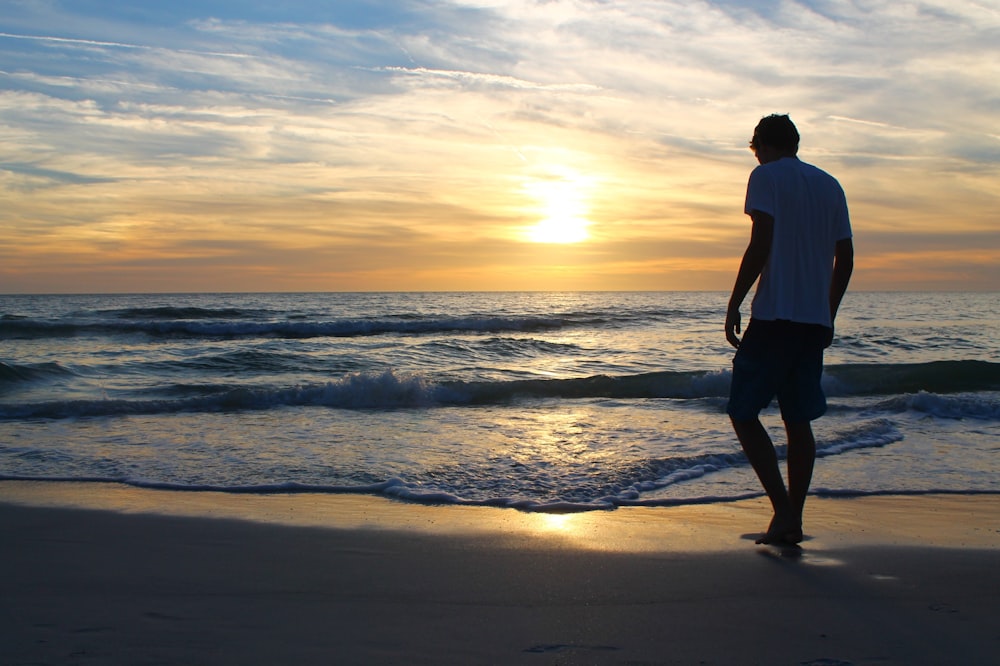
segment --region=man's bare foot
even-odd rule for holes
[[[780,517],[776,514],[772,519],[765,534],[754,542],[757,544],[798,544],[804,539],[800,521],[784,517]]]

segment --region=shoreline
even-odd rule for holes
[[[771,517],[766,497],[663,506],[621,506],[614,509],[549,513],[488,506],[420,503],[367,494],[283,493],[262,494],[150,489],[114,483],[61,481],[0,481],[0,507],[7,505],[42,508],[107,511],[128,514],[248,521],[278,526],[348,530],[390,530],[445,536],[507,534],[525,537],[565,539],[587,549],[676,550],[726,550],[742,547]],[[806,507],[805,542],[821,548],[841,548],[862,545],[1000,548],[1000,493],[978,492],[847,496],[809,496]],[[738,534],[725,535],[733,527]],[[919,522],[909,516],[920,514]]]
[[[925,664],[990,662],[1000,648],[995,619],[1000,543],[1000,495],[809,498],[805,540],[800,550],[753,545],[770,515],[764,501],[746,500],[716,505],[641,507],[571,514],[533,514],[498,508],[414,505],[371,496],[251,496],[143,490],[122,486],[70,483],[0,482],[0,564],[7,573],[0,598],[0,619],[6,628],[0,658],[4,664],[332,664]]]

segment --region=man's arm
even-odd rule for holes
[[[831,330],[826,346],[832,345],[833,331],[833,325],[842,300],[845,294],[853,272],[854,252],[852,239],[848,237],[837,242],[835,248],[834,265],[829,296],[829,303],[831,319]]]
[[[725,324],[726,337],[731,345],[738,348],[740,341],[738,335],[741,331],[740,307],[748,292],[761,273],[769,258],[772,244],[774,225],[774,218],[770,215],[754,209],[751,214],[753,223],[750,241],[742,259],[737,277],[728,306]]]

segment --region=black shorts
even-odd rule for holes
[[[745,331],[738,349],[733,359],[733,372],[727,413],[736,421],[748,421],[757,418],[761,410],[768,406],[773,398],[777,397],[782,419],[790,423],[810,422],[826,412],[826,400],[821,386],[824,347],[829,335],[829,329],[821,325],[779,320],[775,321],[751,319]]]

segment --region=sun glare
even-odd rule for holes
[[[561,215],[549,217],[541,221],[529,229],[528,236],[531,241],[541,243],[574,243],[586,240],[589,236],[587,229],[588,223],[585,219]]]
[[[540,243],[560,243],[564,244],[581,242],[589,238],[588,228],[591,223],[586,216],[588,212],[587,198],[588,182],[577,174],[566,170],[559,170],[556,174],[544,179],[536,179],[525,184],[524,189],[529,195],[538,201],[541,220],[527,229],[526,236],[529,241]]]

